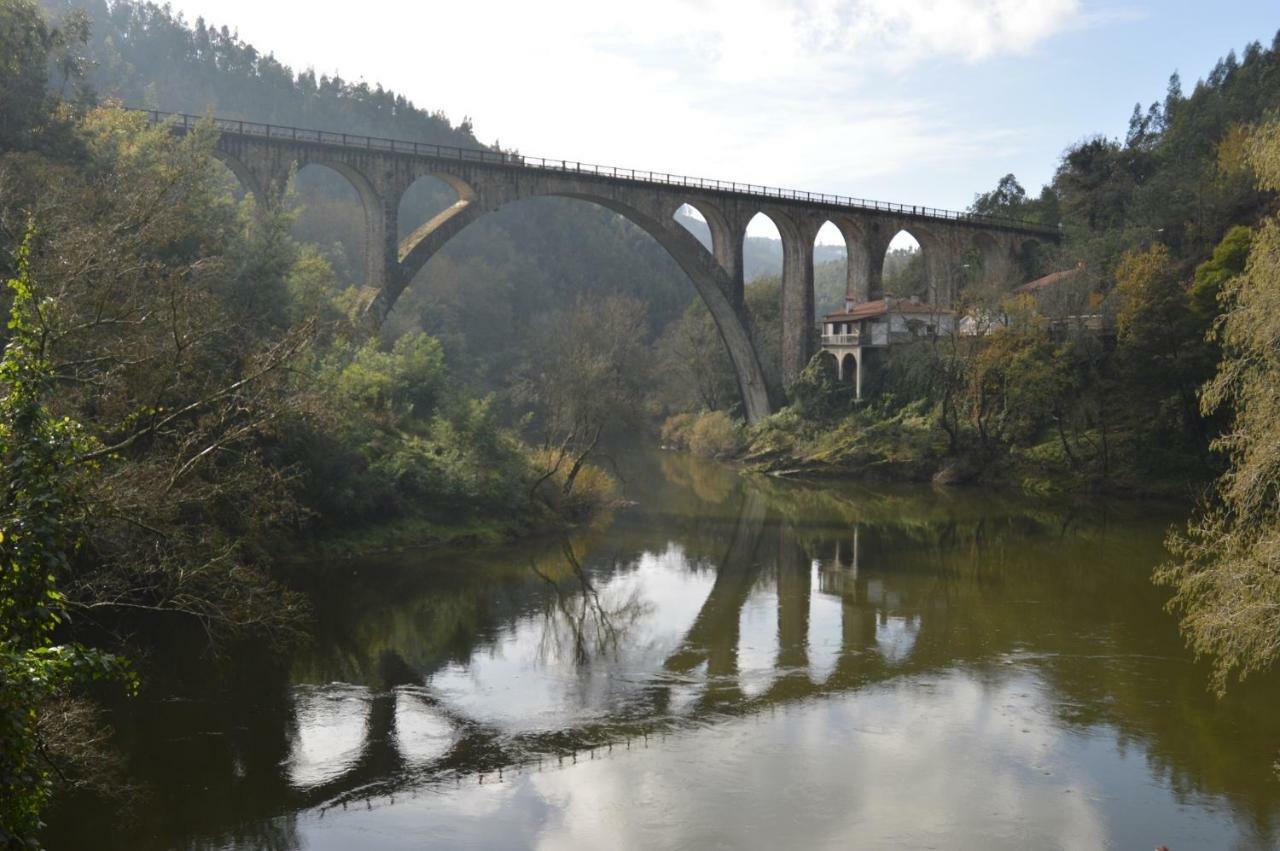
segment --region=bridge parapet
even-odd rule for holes
[[[674,188],[702,190],[721,195],[735,195],[761,202],[777,201],[798,202],[808,207],[819,207],[834,211],[845,209],[890,214],[914,220],[943,222],[1016,231],[1047,239],[1059,239],[1060,228],[1025,219],[984,215],[927,206],[900,203],[670,173],[533,156],[484,148],[465,148],[240,120],[154,110],[137,110],[144,112],[152,123],[172,122],[176,130],[192,130],[203,121],[210,121],[220,133],[261,138],[282,142],[308,143],[336,147],[503,167],[592,176]]]

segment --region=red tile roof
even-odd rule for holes
[[[954,313],[950,310],[910,299],[888,297],[880,299],[856,304],[851,309],[827,314],[824,319],[830,321],[844,321],[870,318],[891,313],[904,313],[937,315]]]
[[[1019,295],[1026,294],[1033,294],[1077,275],[1084,270],[1084,262],[1079,262],[1074,268],[1057,271],[1023,284],[1016,288],[1012,292]]]

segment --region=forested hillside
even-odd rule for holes
[[[442,341],[458,378],[481,390],[508,387],[509,364],[523,358],[533,317],[567,308],[582,293],[631,295],[646,307],[646,326],[658,330],[683,311],[694,292],[681,270],[649,236],[614,214],[589,204],[560,199],[533,199],[497,212],[467,230],[430,263],[396,309],[384,332],[389,341],[411,330],[425,330]],[[267,122],[468,147],[480,146],[467,119],[453,125],[446,116],[414,105],[403,96],[376,85],[292,69],[275,60],[266,46],[249,45],[219,22],[186,21],[165,7],[128,0],[41,0],[55,20],[79,8],[88,12],[89,39],[83,53],[85,79],[99,98],[117,98],[127,105],[243,118]],[[363,212],[356,192],[336,173],[314,166],[298,174],[296,200],[301,208],[292,232],[299,240],[321,246],[341,285],[358,284],[363,248]],[[454,200],[444,184],[426,178],[412,189],[401,206],[400,228],[405,235]]]
[[[974,201],[974,212],[1013,215],[1063,226],[1065,237],[1059,246],[1026,259],[1025,275],[1065,269],[1079,272],[1033,294],[1013,297],[1008,287],[990,291],[972,282],[962,289],[958,311],[990,325],[984,333],[896,348],[871,376],[871,401],[858,406],[816,363],[794,395],[795,405],[756,434],[755,453],[772,464],[849,470],[876,469],[894,475],[1011,481],[1038,489],[1087,488],[1195,492],[1225,461],[1211,449],[1230,421],[1230,410],[1200,405],[1199,389],[1213,376],[1224,350],[1215,331],[1234,306],[1222,288],[1245,270],[1256,229],[1276,212],[1275,188],[1260,178],[1264,129],[1280,108],[1280,43],[1279,38],[1269,49],[1256,42],[1226,56],[1186,94],[1176,73],[1160,100],[1134,109],[1125,139],[1089,136],[1067,148],[1051,184],[1030,197],[1012,174]],[[914,284],[900,278],[904,292]]]
[[[32,841],[53,772],[74,773],[100,736],[82,688],[101,678],[136,686],[136,670],[102,649],[145,657],[155,636],[194,636],[215,652],[246,639],[287,647],[307,634],[308,607],[282,578],[282,563],[316,549],[338,552],[406,544],[501,540],[588,519],[607,505],[612,483],[588,458],[607,418],[619,416],[631,385],[601,368],[597,350],[555,349],[545,326],[542,371],[521,389],[525,434],[505,428],[492,398],[469,392],[440,341],[413,327],[386,343],[351,309],[350,288],[330,260],[333,250],[307,242],[291,208],[255,209],[252,199],[237,201],[211,152],[217,135],[210,122],[182,138],[100,98],[143,88],[164,107],[186,108],[224,79],[232,96],[253,90],[287,114],[305,115],[305,84],[230,37],[182,28],[165,11],[121,3],[49,22],[31,0],[0,0],[0,275],[5,281],[0,376],[0,846]],[[363,87],[324,82],[321,109],[350,110],[365,131],[377,130],[378,99]],[[574,302],[580,316],[617,316],[607,333],[633,328],[638,303],[614,295],[614,301]],[[386,97],[381,103],[439,139],[469,140],[468,132]],[[617,227],[609,217],[587,218],[601,229]]]

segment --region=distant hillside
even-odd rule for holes
[[[482,387],[501,387],[535,317],[569,306],[582,291],[621,292],[638,296],[650,311],[640,322],[655,332],[681,313],[693,297],[693,288],[675,262],[644,232],[610,211],[582,202],[560,199],[535,199],[510,206],[482,220],[450,243],[424,270],[385,325],[388,336],[421,327],[443,340],[459,373]],[[164,6],[130,0],[40,0],[53,19],[79,7],[88,13],[92,31],[87,50],[88,78],[100,98],[114,97],[129,105],[224,116],[461,146],[480,146],[467,120],[454,124],[444,113],[421,108],[399,93],[374,85],[292,69],[276,60],[269,50],[246,43],[225,25],[188,20]],[[312,166],[298,175],[298,194],[305,208],[294,231],[302,239],[324,245],[344,284],[359,284],[363,248],[363,210],[353,189],[337,173]],[[411,190],[401,205],[401,231],[407,233],[453,200],[452,192],[440,183],[424,179]]]
[[[744,241],[744,275],[746,282],[765,277],[778,275],[782,265],[783,252],[780,239],[766,237],[748,236]],[[817,244],[815,248],[815,265],[837,262],[846,263],[846,248],[840,245]],[[711,244],[710,233],[704,222],[680,211],[675,217],[677,221],[688,229],[710,250]]]

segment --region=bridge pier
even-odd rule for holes
[[[782,238],[783,264],[781,288],[782,344],[781,375],[784,389],[788,389],[800,376],[815,351],[814,329],[814,241],[824,219],[807,218],[791,219],[781,213],[769,212],[777,225]]]

